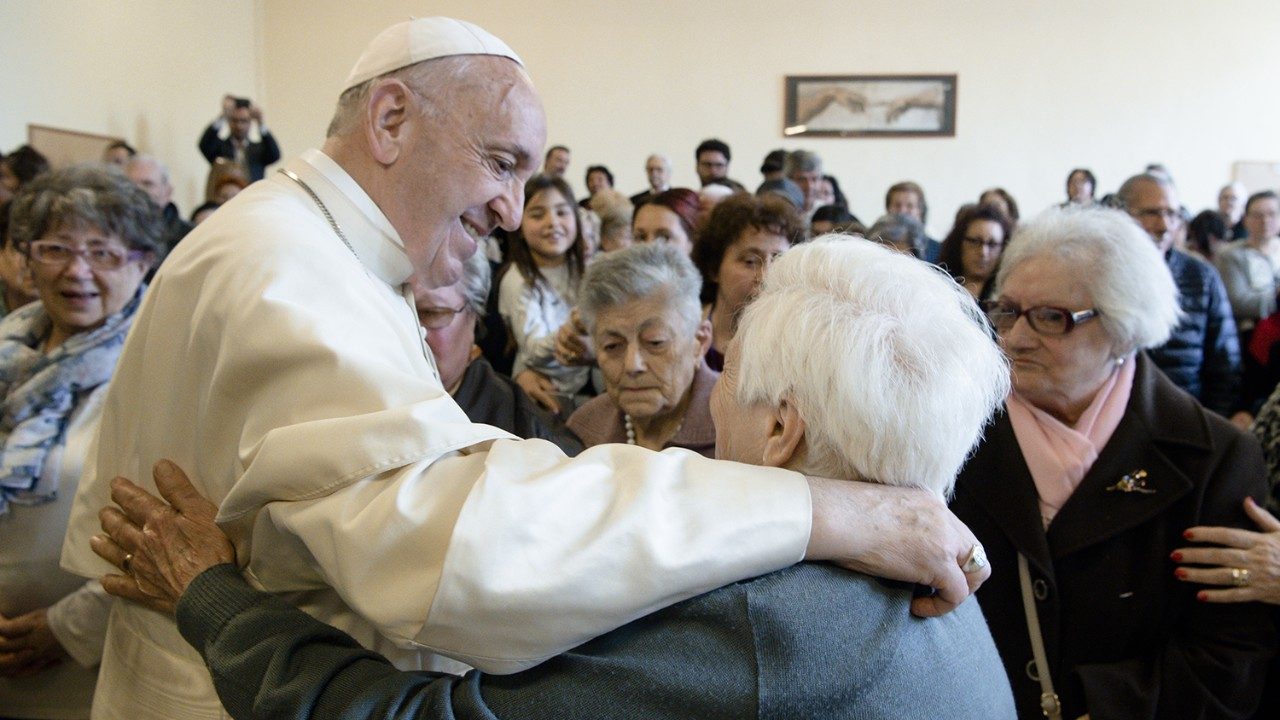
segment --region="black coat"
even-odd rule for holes
[[[575,456],[584,449],[581,441],[558,420],[538,406],[511,378],[498,374],[484,358],[477,358],[469,364],[453,398],[472,422],[494,426],[524,439],[543,439],[552,442],[569,456]]]
[[[273,135],[269,132],[262,132],[260,142],[249,142],[245,147],[244,154],[250,182],[260,180],[264,177],[266,167],[280,160],[281,151]],[[215,124],[211,124],[205,129],[198,143],[199,149],[208,162],[212,164],[220,157],[231,161],[235,161],[235,146],[229,138],[221,138]]]
[[[1036,490],[1006,414],[999,415],[959,477],[952,509],[977,535],[992,562],[993,574],[977,594],[1005,665],[1022,718],[1039,718],[1040,685],[1027,674],[1032,653],[1019,587],[1017,553],[1028,556],[1053,683],[1069,719],[1088,713],[1092,720],[1152,718],[1247,718],[1259,698],[1267,661],[1276,648],[1275,632],[1265,608],[1257,604],[1209,604],[1195,601],[1196,586],[1176,581],[1170,552],[1189,543],[1180,534],[1193,525],[1251,526],[1240,505],[1246,494],[1260,501],[1265,493],[1265,471],[1258,442],[1200,406],[1140,354],[1130,401],[1120,424],[1086,476],[1045,532],[1040,516]],[[1147,493],[1110,490],[1122,477],[1145,469]]]

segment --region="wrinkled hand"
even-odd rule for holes
[[[553,413],[558,414],[561,410],[556,396],[556,389],[554,384],[548,377],[531,369],[526,369],[517,375],[514,380],[521,389],[542,407]]]
[[[11,619],[0,617],[0,677],[22,678],[32,676],[61,662],[68,655],[48,626],[47,608],[41,608]]]
[[[1189,529],[1184,535],[1193,542],[1213,543],[1224,547],[1196,547],[1178,548],[1171,557],[1177,562],[1209,567],[1179,567],[1174,573],[1179,580],[1228,588],[1202,591],[1197,596],[1207,602],[1235,602],[1260,601],[1280,605],[1280,520],[1256,504],[1250,497],[1245,499],[1244,510],[1263,532],[1255,532],[1234,528],[1197,526]],[[1244,587],[1233,587],[1232,568],[1248,569],[1250,585]]]
[[[580,366],[593,364],[596,358],[593,343],[582,323],[576,307],[572,312],[569,320],[562,325],[557,332],[555,341],[554,358],[561,364],[567,366]]]
[[[969,529],[935,496],[923,490],[866,483],[809,478],[815,518],[805,559],[830,561],[843,567],[872,575],[929,586],[937,590],[937,595],[913,599],[911,612],[922,617],[942,615],[958,606],[991,575],[990,565],[972,573],[962,572],[961,567],[978,541]]]
[[[102,580],[103,587],[111,594],[133,600],[160,611],[172,613],[176,603],[196,576],[213,566],[236,561],[234,549],[228,538],[215,523],[217,507],[199,493],[181,469],[168,460],[161,460],[153,467],[153,476],[163,501],[124,478],[118,477],[112,481],[112,499],[122,510],[107,506],[98,513],[105,534],[92,537],[91,546],[95,553],[126,572],[122,575],[107,575]],[[130,552],[132,556],[128,569],[123,561]]]

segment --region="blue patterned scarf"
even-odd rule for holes
[[[90,392],[110,379],[145,286],[140,286],[135,295],[120,312],[107,317],[103,325],[93,330],[73,335],[47,354],[39,348],[50,329],[51,321],[41,302],[33,302],[0,320],[0,415],[0,515],[7,512],[9,503],[33,505],[56,500],[60,473],[44,471],[50,450],[65,442],[67,428],[73,411]]]

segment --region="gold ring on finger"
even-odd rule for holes
[[[1250,576],[1250,571],[1245,568],[1231,568],[1230,572],[1232,583],[1235,587],[1248,587],[1251,581]]]

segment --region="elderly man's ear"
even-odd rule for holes
[[[794,402],[785,397],[772,412],[772,422],[763,450],[762,465],[770,467],[790,467],[802,460],[805,429],[805,423]]]
[[[364,128],[371,155],[377,162],[385,166],[391,165],[399,158],[409,137],[409,131],[412,127],[413,109],[415,100],[410,89],[400,80],[389,78],[378,82],[370,89],[368,101],[365,106],[366,120]]]

